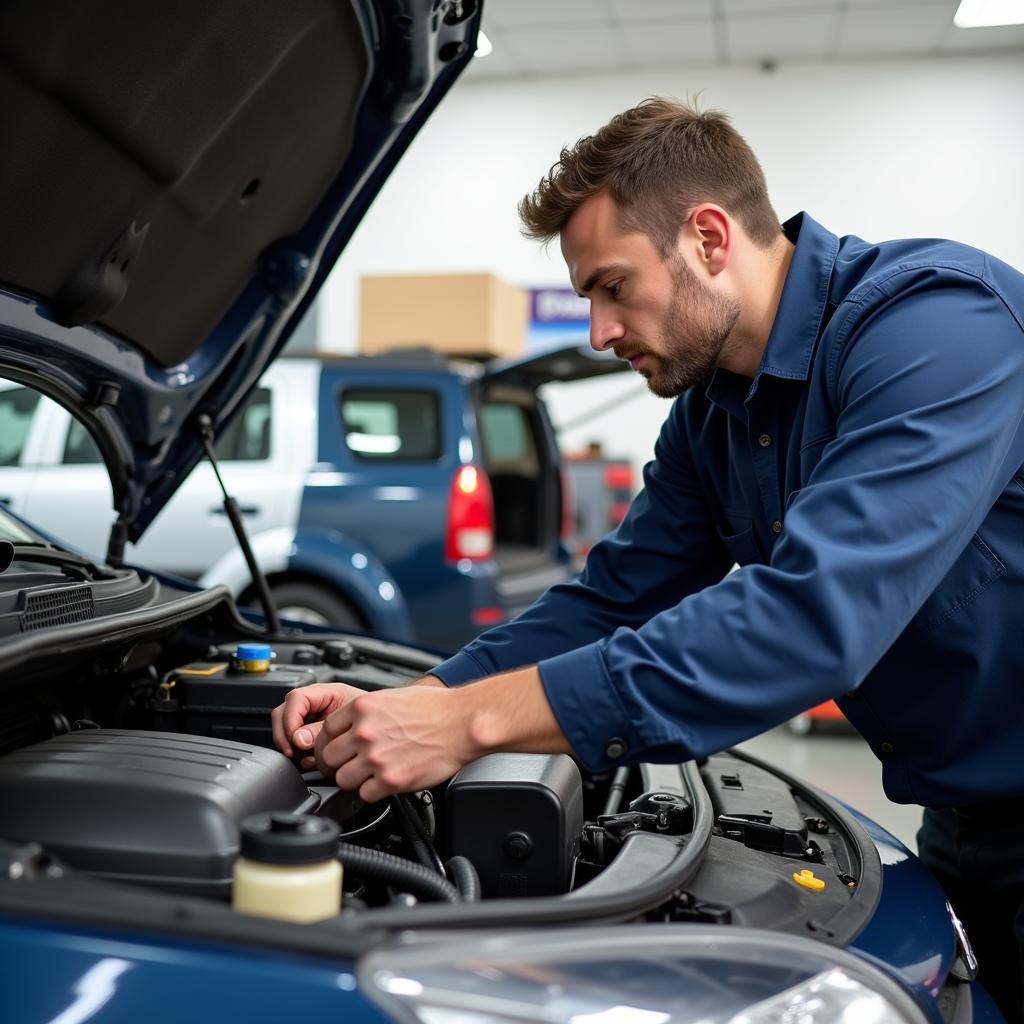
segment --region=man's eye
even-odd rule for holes
[[[619,296],[622,282],[618,281],[606,286],[606,291],[612,298],[616,298]]]

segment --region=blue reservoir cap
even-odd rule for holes
[[[235,657],[238,661],[269,661],[273,658],[273,653],[270,645],[262,643],[242,643],[236,648]]]

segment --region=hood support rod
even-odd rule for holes
[[[272,635],[278,634],[281,628],[279,618],[265,577],[259,567],[252,551],[244,526],[241,514],[235,498],[229,495],[220,474],[213,446],[213,430],[212,419],[208,414],[202,413],[196,418],[202,443],[224,498],[224,508],[244,557],[265,616],[267,632]]]

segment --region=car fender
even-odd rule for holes
[[[885,897],[880,900],[866,926],[851,943],[853,947],[898,971],[906,983],[923,997],[935,998],[956,954],[956,938],[945,895],[935,878],[909,849],[880,825],[849,806],[844,806],[868,834],[879,855],[882,871],[882,891]]]
[[[366,621],[369,631],[395,641],[412,642],[415,636],[406,602],[395,580],[378,559],[361,544],[337,530],[309,528],[276,528],[250,537],[250,544],[258,566],[272,584],[274,577],[287,573],[305,576],[341,593],[351,602]],[[236,548],[215,563],[198,581],[202,588],[225,583],[236,597],[251,584],[251,577],[242,552]]]

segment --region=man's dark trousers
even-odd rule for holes
[[[1011,1024],[1024,1022],[1022,999],[1024,972],[1024,798],[950,809],[926,809],[917,839],[920,859],[937,877],[965,928],[979,962],[979,979]]]

